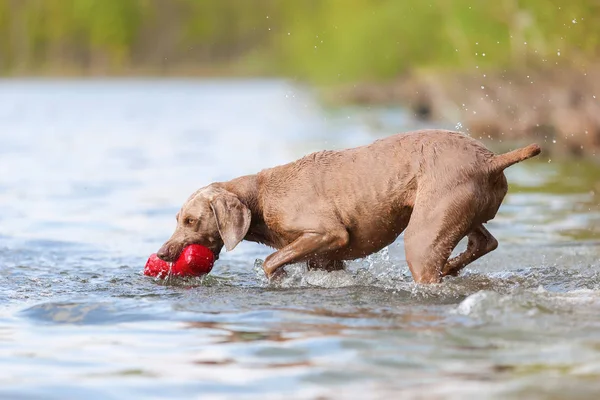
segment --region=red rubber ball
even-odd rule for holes
[[[214,264],[215,258],[211,250],[201,245],[193,244],[185,247],[178,259],[173,263],[169,263],[162,260],[155,253],[150,256],[144,268],[144,274],[148,276],[164,278],[169,275],[180,276],[200,276],[210,273]]]

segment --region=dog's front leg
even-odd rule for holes
[[[266,275],[269,279],[275,274],[278,269],[285,265],[306,260],[310,257],[342,248],[348,245],[349,241],[349,234],[344,228],[327,233],[305,232],[293,242],[267,257],[263,265],[263,269]]]
[[[329,272],[343,270],[345,269],[345,265],[343,261],[339,260],[322,259],[314,258],[315,257],[308,259],[307,264],[308,270],[321,270]]]

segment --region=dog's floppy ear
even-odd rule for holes
[[[220,193],[213,198],[210,202],[211,207],[216,219],[218,229],[227,251],[231,251],[243,240],[247,233],[251,222],[251,212],[235,195],[227,193]]]

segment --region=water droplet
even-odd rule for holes
[[[571,22],[574,24],[578,23],[577,22],[576,19],[573,19]]]
[[[556,142],[555,138],[552,142],[555,144]]]
[[[482,56],[485,57],[487,55],[484,53],[482,53]]]
[[[481,88],[482,89],[486,88],[482,85]]]

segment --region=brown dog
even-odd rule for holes
[[[457,274],[463,267],[495,249],[498,243],[482,224],[494,218],[507,192],[507,183],[503,170],[511,165],[539,154],[541,149],[535,144],[501,155],[495,155],[476,140],[455,132],[435,130],[424,130],[385,138],[368,145],[340,151],[324,151],[311,154],[294,162],[222,183],[214,183],[197,191],[185,202],[177,216],[177,226],[173,236],[159,249],[158,256],[167,261],[175,260],[187,244],[196,243],[209,247],[217,257],[223,246],[230,252],[242,239],[262,243],[278,250],[266,258],[263,267],[269,279],[284,265],[307,260],[309,268],[343,269],[343,261],[367,256],[390,244],[406,229],[405,242],[406,258],[414,280],[421,283],[438,283],[444,276]],[[452,250],[465,235],[468,239],[467,249],[461,254],[449,260]]]

